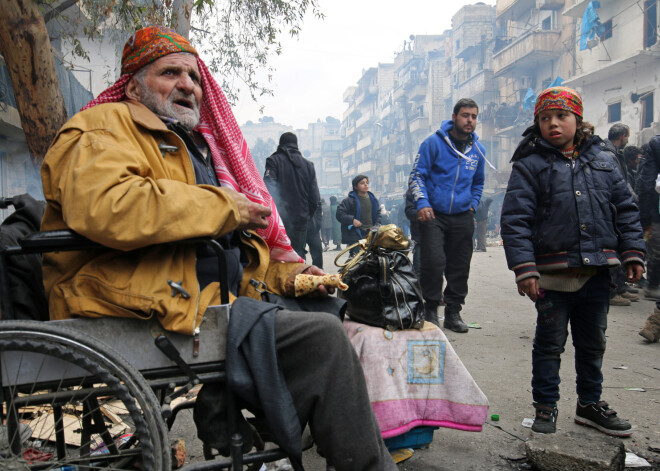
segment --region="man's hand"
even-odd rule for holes
[[[429,207],[427,207],[420,209],[417,213],[417,218],[419,222],[424,222],[429,221],[435,218],[434,214],[433,209]]]
[[[271,210],[269,207],[250,201],[243,195],[242,195],[247,201],[247,208],[249,212],[249,220],[244,222],[242,221],[238,228],[240,230],[249,230],[264,229],[268,227],[268,222],[267,217],[271,215]]]
[[[362,226],[362,225],[361,221],[360,221],[356,219],[354,219],[353,222],[353,226],[358,228]]]
[[[627,279],[627,283],[634,283],[640,280],[642,275],[644,271],[643,265],[639,263],[630,263],[626,265]]]
[[[295,297],[295,277],[300,273],[293,272],[287,278],[285,285],[285,295],[288,297]],[[319,285],[316,291],[308,295],[309,297],[322,298],[335,293],[335,287],[327,287],[323,285]],[[303,274],[322,276],[326,274],[322,269],[312,265],[301,272]]]
[[[538,279],[534,277],[530,277],[521,281],[517,283],[518,289],[520,296],[528,296],[532,302],[536,302],[539,296],[539,292]]]

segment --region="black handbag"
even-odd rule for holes
[[[422,328],[424,321],[424,303],[419,283],[408,255],[409,240],[396,225],[391,224],[372,229],[367,238],[348,248],[337,256],[335,263],[342,268],[341,273],[342,279],[349,287],[347,291],[338,293],[340,297],[348,301],[347,315],[354,321],[390,330]],[[344,265],[338,265],[337,261],[343,253],[356,245],[361,247],[360,252]]]

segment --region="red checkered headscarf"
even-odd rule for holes
[[[565,87],[551,87],[541,92],[537,99],[534,114],[535,118],[541,111],[552,109],[556,109],[569,111],[580,117],[583,117],[583,106],[581,97],[575,90]]]
[[[268,220],[268,228],[257,230],[258,234],[265,239],[270,249],[271,260],[298,262],[303,261],[292,248],[277,209],[252,158],[248,147],[224,93],[194,49],[187,40],[172,30],[161,26],[153,26],[137,31],[126,43],[122,57],[122,75],[115,83],[82,108],[81,111],[103,103],[114,103],[128,100],[125,91],[126,85],[135,72],[146,65],[167,54],[182,52],[188,52],[197,56],[197,62],[202,79],[203,98],[200,109],[200,120],[195,130],[203,135],[209,147],[218,179],[221,184],[245,195],[250,201],[270,207],[272,212]]]

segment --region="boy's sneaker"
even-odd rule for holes
[[[595,403],[582,404],[578,399],[574,421],[578,424],[592,427],[608,435],[619,437],[626,437],[632,434],[631,425],[626,421],[618,417],[616,412],[609,408],[608,402],[602,401]]]
[[[613,296],[615,297],[610,298],[610,303],[609,301],[610,306],[630,306],[632,302],[628,299],[620,295]]]
[[[536,433],[546,434],[555,433],[556,431],[556,423],[558,414],[558,410],[555,406],[546,404],[534,403],[534,406],[536,410],[535,420],[532,426],[532,431]]]
[[[639,301],[639,299],[638,295],[628,291],[624,291],[620,296],[631,301],[631,302],[635,302]]]

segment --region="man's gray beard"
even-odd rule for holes
[[[158,96],[147,87],[142,87],[141,94],[141,103],[143,104],[153,112],[158,115],[174,119],[178,121],[186,127],[191,130],[198,124],[200,117],[199,105],[193,95],[188,96],[174,89],[163,103]],[[193,103],[193,108],[183,110],[182,107],[175,108],[174,100],[185,98]]]

